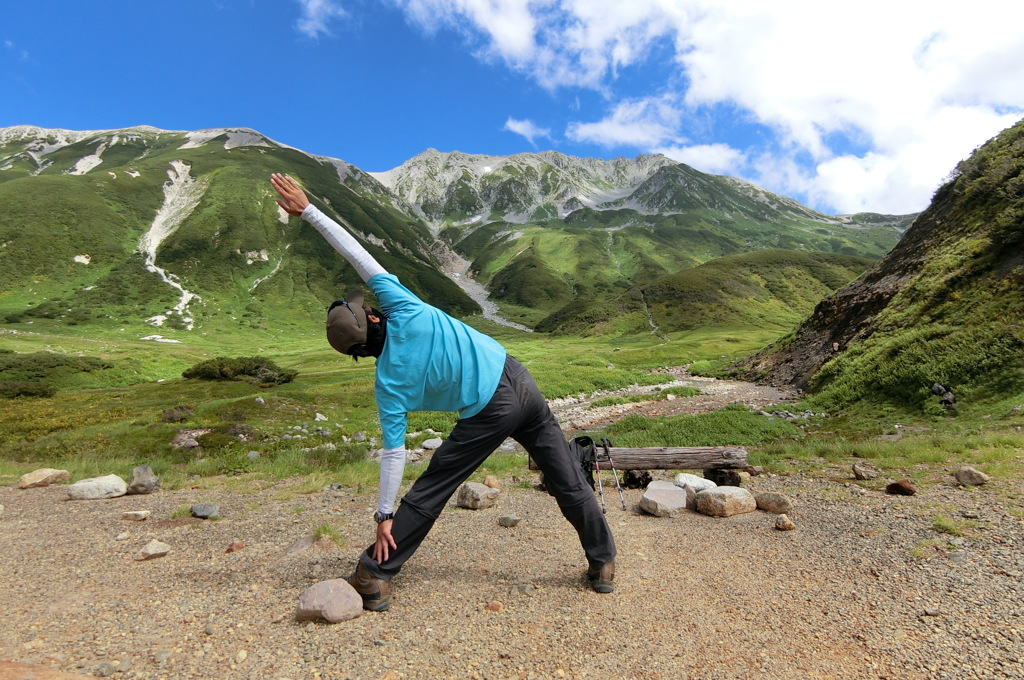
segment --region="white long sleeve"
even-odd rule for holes
[[[312,225],[338,253],[342,255],[356,270],[365,283],[371,276],[387,272],[349,232],[313,205],[309,204],[303,211],[301,217]]]
[[[407,454],[404,448],[386,449],[382,451],[380,462],[380,470],[379,497],[377,511],[385,514],[394,512],[395,503],[402,481]]]

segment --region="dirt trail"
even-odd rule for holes
[[[673,376],[673,382],[657,386],[632,387],[573,398],[554,400],[550,402],[553,410],[564,430],[580,430],[604,427],[627,415],[634,414],[652,417],[709,412],[734,403],[742,403],[758,409],[797,399],[800,394],[794,388],[766,386],[746,382],[695,376],[687,372],[686,367],[671,367],[658,370]],[[592,403],[607,396],[647,394],[653,395],[651,401],[592,408]],[[702,393],[696,396],[656,400],[657,390],[672,386],[688,386],[700,389]]]

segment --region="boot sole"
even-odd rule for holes
[[[390,606],[390,601],[386,601],[382,602],[378,601],[363,601],[363,609],[368,611],[377,612],[383,612],[388,610]]]

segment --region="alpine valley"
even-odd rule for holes
[[[501,322],[554,332],[620,334],[669,333],[708,324],[752,325],[782,334],[809,313],[817,301],[855,277],[894,246],[915,217],[869,214],[831,217],[737,179],[705,174],[661,156],[596,160],[547,152],[500,157],[426,151],[388,172],[368,173],[348,163],[282,145],[250,129],[167,131],[146,127],[98,131],[70,131],[23,126],[0,129],[0,321],[11,327],[108,326],[169,340],[214,331],[259,337],[320,328],[324,307],[360,281],[313,229],[279,210],[267,180],[272,171],[297,177],[317,204],[348,227],[383,265],[424,299],[462,318],[482,313]],[[588,310],[624,308],[627,314],[589,321]]]

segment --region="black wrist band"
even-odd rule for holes
[[[393,519],[394,515],[393,513],[383,513],[376,511],[373,516],[376,523],[380,523],[389,520]]]

